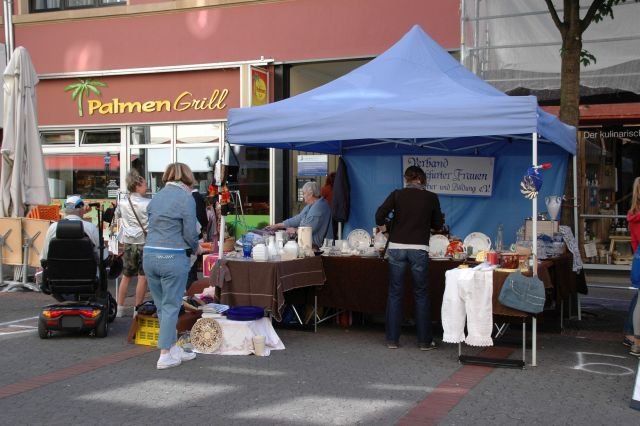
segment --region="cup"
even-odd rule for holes
[[[243,243],[243,257],[246,258],[251,258],[252,256],[252,249],[253,247],[251,242],[245,240]]]
[[[254,352],[256,356],[264,356],[265,346],[265,336],[261,335],[257,335],[252,337],[252,339],[254,347]]]

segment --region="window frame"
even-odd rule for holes
[[[128,0],[119,0],[116,2],[111,2],[105,3],[104,0],[91,0],[91,5],[81,6],[69,6],[69,0],[60,0],[60,6],[55,8],[50,8],[36,9],[36,0],[29,0],[29,13],[39,13],[54,12],[68,10],[77,10],[93,8],[104,7],[120,6],[128,4]]]

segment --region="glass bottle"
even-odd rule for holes
[[[495,244],[496,251],[500,252],[503,251],[503,224],[499,224],[497,228],[497,230]]]

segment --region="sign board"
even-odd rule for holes
[[[251,106],[258,106],[267,104],[269,101],[269,75],[267,71],[261,68],[251,67]]]
[[[297,176],[326,176],[328,171],[328,155],[298,155],[297,160],[298,171]]]
[[[403,171],[410,166],[419,166],[426,174],[426,189],[435,193],[445,195],[457,195],[490,197],[492,193],[495,158],[491,157],[432,156],[403,156]]]

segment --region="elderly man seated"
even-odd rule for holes
[[[286,229],[289,234],[293,234],[297,232],[297,227],[308,226],[312,228],[312,234],[313,246],[317,248],[322,246],[324,239],[328,232],[331,239],[332,231],[330,228],[331,222],[331,212],[329,204],[321,195],[321,191],[317,182],[307,182],[302,186],[303,199],[306,205],[298,215],[267,227],[268,230]]]
[[[76,221],[81,221],[84,232],[93,244],[94,254],[96,260],[98,260],[100,251],[99,231],[96,225],[83,219],[82,216],[88,210],[85,206],[84,202],[80,196],[74,195],[69,197],[65,200],[64,209],[65,220]],[[51,240],[55,238],[58,222],[54,222],[50,226],[45,237],[40,258],[42,264],[45,265],[48,257],[49,247]],[[108,250],[103,250],[103,259],[107,259],[109,255]],[[48,293],[47,282],[43,282],[43,292]]]

